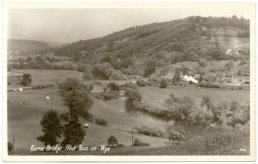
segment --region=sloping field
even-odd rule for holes
[[[226,101],[230,102],[231,101],[236,101],[241,104],[246,103],[251,100],[250,99],[250,91],[246,90],[225,90],[219,89],[203,88],[183,87],[174,87],[162,89],[155,87],[143,87],[139,88],[139,90],[142,94],[142,99],[143,103],[158,108],[164,108],[164,104],[165,102],[168,98],[170,94],[174,94],[177,97],[182,97],[186,96],[195,99],[195,100],[197,104],[201,101],[202,97],[206,95],[211,97],[211,98],[215,104],[221,103]]]
[[[33,90],[29,90],[21,92],[8,92],[8,140],[12,142],[13,132],[14,130],[15,141],[15,145],[17,152],[27,152],[32,144],[39,145],[43,145],[35,139],[42,134],[40,121],[44,112],[51,108],[56,110],[59,112],[65,112],[69,109],[64,105],[62,99],[57,91],[57,88],[46,88],[48,89]],[[157,120],[141,113],[128,113],[124,111],[124,99],[118,99],[120,100],[106,102],[98,100],[94,101],[94,105],[91,110],[95,117],[105,119],[108,123],[108,128],[90,123],[84,140],[82,144],[85,145],[99,146],[101,144],[107,144],[107,138],[111,135],[116,136],[120,143],[128,146],[131,145],[131,130],[132,126],[146,125],[166,128],[167,124],[172,124],[174,122],[168,123]],[[145,142],[149,142],[151,146],[158,147],[167,145],[168,140],[160,138],[146,136],[142,135],[134,134],[134,136]],[[46,100],[46,96],[50,96],[50,100]],[[82,121],[83,124],[85,121]]]
[[[36,85],[51,84],[56,84],[64,81],[68,78],[75,78],[79,80],[82,80],[82,73],[77,71],[65,70],[46,70],[28,69],[21,69],[19,70],[13,70],[13,72],[20,73],[25,74],[23,73],[27,73],[31,74],[32,80],[32,85]]]

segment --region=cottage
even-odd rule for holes
[[[192,82],[193,83],[198,84],[198,80],[195,79],[191,76],[185,75],[181,77],[182,79],[183,80],[188,82]]]

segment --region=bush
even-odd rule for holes
[[[120,90],[120,86],[117,84],[113,82],[112,82],[108,84],[107,87],[108,89],[109,87],[110,91],[119,91]]]
[[[42,89],[46,87],[43,85],[37,85],[32,87],[34,89]]]
[[[14,148],[14,145],[10,142],[8,142],[8,152],[12,152]]]
[[[147,61],[146,66],[144,70],[144,75],[145,77],[149,77],[151,74],[155,72],[157,63],[156,64],[156,60],[151,59]]]
[[[93,79],[93,76],[90,70],[84,70],[83,74],[83,78],[84,80],[88,80]]]
[[[32,81],[31,74],[23,74],[22,83],[23,86],[26,86],[30,85]]]
[[[170,140],[174,142],[178,142],[177,143],[181,141],[186,141],[186,133],[183,131],[179,129],[168,129],[167,133],[168,132],[169,141]]]
[[[141,99],[141,93],[136,89],[129,89],[126,91],[126,95],[128,98],[128,100],[133,101],[139,101],[140,103]]]
[[[168,84],[167,80],[163,79],[162,79],[160,83],[160,88],[165,88],[169,85]]]
[[[148,83],[143,80],[137,80],[136,83],[138,86],[143,87],[147,85],[147,84]]]
[[[179,98],[174,96],[172,93],[167,100],[165,102],[165,107],[167,107],[170,112],[172,116],[175,120],[186,120],[190,113],[196,108],[194,100],[188,97]]]
[[[212,123],[213,115],[211,111],[207,111],[206,109],[198,108],[197,109],[192,111],[187,119],[187,120],[190,124],[194,124],[198,125],[207,126],[211,124]]]
[[[107,128],[108,124],[104,119],[96,118],[95,120],[95,124],[103,126],[106,126]]]
[[[140,127],[135,127],[135,129],[139,134],[143,134],[148,136],[163,137],[164,137],[164,133],[160,128],[154,127],[153,128],[146,126],[142,126]]]
[[[102,93],[101,94],[100,100],[101,99],[102,99],[106,101],[109,100],[111,100],[119,98],[119,93],[115,92],[104,92]]]
[[[238,150],[244,147],[248,150],[250,138],[249,139],[250,135],[249,130],[237,130],[239,131],[231,132],[232,131],[221,133],[216,133],[206,139],[206,145],[205,143],[206,150],[210,155],[209,151],[217,152],[212,154],[214,154],[218,153],[223,154],[230,154],[232,151],[237,150]]]
[[[108,139],[107,143],[108,141],[108,145],[111,145],[112,147],[120,145],[118,144],[118,140],[115,136],[111,135]]]
[[[200,88],[201,87],[214,88],[219,88],[221,87],[217,84],[210,83],[206,82],[203,82],[199,83]]]
[[[74,70],[74,68],[72,64],[68,63],[64,63],[60,65],[61,69],[68,70]]]
[[[150,146],[150,144],[149,143],[140,141],[137,137],[134,142],[134,146]]]

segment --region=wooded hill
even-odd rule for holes
[[[234,16],[230,18],[220,17],[203,17],[198,16],[161,23],[156,23],[140,26],[132,27],[122,31],[111,34],[101,38],[87,40],[83,40],[63,46],[54,51],[56,55],[73,57],[74,61],[91,65],[105,63],[105,64],[109,63],[107,67],[111,67],[115,69],[120,70],[125,74],[139,74],[148,76],[155,72],[155,68],[184,61],[195,61],[197,62],[203,59],[210,60],[224,60],[233,59],[237,60],[241,58],[249,59],[249,44],[245,47],[236,47],[236,45],[230,45],[230,39],[233,38],[239,40],[242,38],[249,40],[249,20],[242,18],[238,18]],[[227,55],[227,49],[230,49],[234,55]]]
[[[21,51],[25,52],[38,51],[46,49],[57,46],[61,45],[59,43],[49,42],[39,41],[33,40],[17,39],[8,39],[8,51]]]
[[[174,72],[176,68],[185,67],[191,68],[195,73],[210,74],[211,71],[215,77],[218,72],[223,73],[226,69],[231,75],[231,72],[238,74],[244,71],[247,75],[249,70],[250,50],[250,46],[249,39],[250,35],[249,26],[249,20],[233,16],[229,18],[223,17],[206,17],[194,16],[162,23],[156,23],[140,26],[133,27],[99,38],[87,40],[83,40],[62,46],[41,51],[47,53],[52,52],[54,56],[60,56],[69,57],[69,61],[56,63],[56,60],[47,58],[38,60],[28,59],[29,64],[22,64],[23,68],[48,69],[74,69],[85,73],[84,79],[112,79],[114,80],[125,79],[130,75],[139,75],[147,77],[153,76],[156,77],[163,77]],[[16,64],[18,69],[22,66]]]

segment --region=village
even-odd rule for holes
[[[177,75],[169,73],[162,77],[153,77],[145,78],[139,75],[133,75],[129,76],[129,80],[89,80],[84,82],[87,87],[92,87],[91,89],[92,93],[108,92],[109,88],[107,87],[109,83],[114,83],[120,86],[125,84],[130,83],[141,86],[140,82],[141,83],[147,86],[152,86],[156,87],[160,86],[161,80],[166,80],[168,86],[180,86],[184,87],[188,86],[195,87],[220,88],[239,89],[245,89],[249,87],[250,83],[250,76],[248,73],[238,76],[233,72],[229,72],[213,75],[215,76],[209,75],[204,75],[196,73],[190,68],[187,74],[183,74],[183,71],[180,71],[179,78],[176,82],[175,79]],[[8,87],[8,92],[13,91],[20,91],[32,89],[38,89],[48,87],[54,87],[57,83],[50,83],[42,85],[32,86],[30,81],[34,81],[30,74],[24,74],[17,72],[8,72],[8,86],[10,85],[12,87]],[[120,94],[123,95],[123,93]]]

